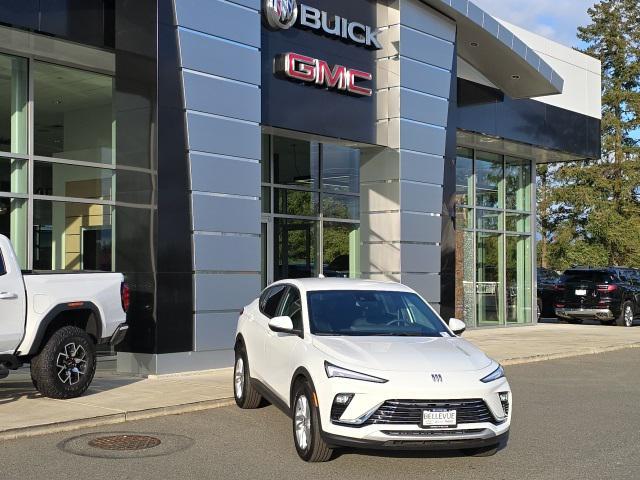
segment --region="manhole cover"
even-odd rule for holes
[[[139,435],[118,435],[114,436],[99,437],[91,440],[87,443],[92,447],[104,450],[115,451],[131,451],[144,450],[156,447],[162,443],[161,440],[155,437]]]

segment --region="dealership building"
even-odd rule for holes
[[[11,0],[0,3],[0,233],[10,237],[25,270],[112,270],[124,272],[132,289],[131,328],[118,356],[118,369],[128,372],[161,374],[231,366],[237,313],[268,284],[279,279],[324,276],[399,281],[415,289],[447,318],[463,318],[470,327],[526,325],[536,322],[536,164],[600,158],[601,79],[599,61],[495,18],[468,0],[93,0],[75,1]]]

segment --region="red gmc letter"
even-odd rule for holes
[[[356,85],[356,81],[361,80],[371,81],[373,77],[371,73],[369,73],[353,69],[348,71],[348,86],[347,90],[351,93],[359,95],[368,96],[372,96],[372,89],[367,88]]]
[[[284,69],[285,73],[288,77],[303,81],[310,82],[315,81],[316,77],[315,59],[302,55],[294,53],[287,53],[285,56]]]
[[[348,72],[345,66],[336,65],[332,71],[327,62],[315,59],[316,75],[315,83],[318,85],[325,85],[329,88],[336,88],[340,90],[346,90],[348,83]]]

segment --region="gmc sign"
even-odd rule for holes
[[[313,84],[317,86],[349,93],[355,95],[372,97],[372,89],[357,85],[362,81],[371,81],[373,77],[371,73],[365,72],[355,69],[350,69],[341,65],[330,66],[326,61],[290,52],[283,55],[277,56],[275,62],[275,72],[291,79]]]

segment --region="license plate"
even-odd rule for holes
[[[585,289],[579,289],[575,290],[575,295],[578,296],[586,296],[587,294],[587,290]]]
[[[430,409],[428,410],[423,410],[423,426],[427,427],[446,426],[457,426],[457,410],[437,409]]]

